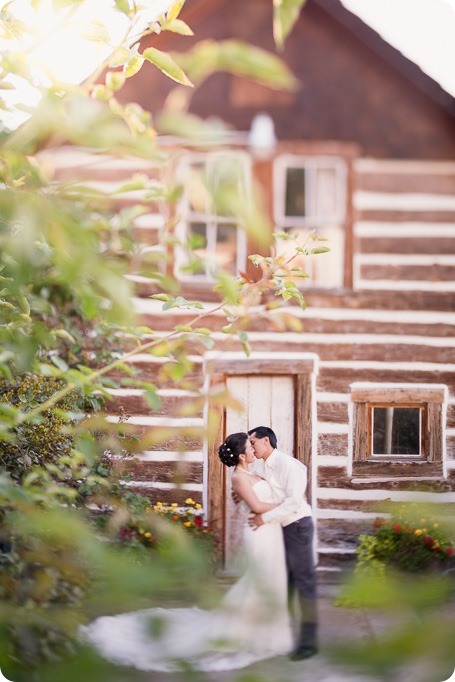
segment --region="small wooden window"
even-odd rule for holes
[[[444,464],[444,413],[443,406],[447,398],[447,387],[441,385],[419,384],[379,384],[360,382],[351,385],[352,415],[352,449],[351,470],[353,476],[407,476],[412,477],[445,475]]]
[[[176,237],[180,244],[176,248],[175,270],[180,279],[195,281],[205,281],[213,279],[215,272],[221,270],[233,275],[246,268],[246,236],[243,227],[231,210],[233,197],[240,197],[249,192],[251,175],[250,160],[247,154],[240,152],[218,151],[205,154],[187,154],[182,160],[179,166],[177,176],[183,187],[183,195],[178,207],[178,221],[176,229]]]

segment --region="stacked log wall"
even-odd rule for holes
[[[286,310],[301,320],[303,332],[276,331],[277,325],[265,318],[253,318],[249,335],[253,350],[314,352],[321,358],[317,386],[318,444],[314,459],[317,469],[317,495],[314,503],[318,529],[319,551],[325,565],[353,555],[357,533],[369,529],[373,518],[392,504],[412,500],[418,487],[421,500],[453,508],[455,501],[455,253],[455,164],[444,162],[418,162],[360,159],[355,163],[354,226],[354,288],[348,291],[306,291],[309,307],[304,311],[292,305]],[[388,475],[357,479],[348,475],[348,461],[352,440],[352,412],[349,384],[357,381],[418,384],[446,384],[449,390],[444,434],[447,477],[395,476],[392,466]],[[112,389],[113,401],[108,404],[109,417],[113,422],[126,415],[128,424],[140,435],[169,427],[174,433],[164,444],[153,446],[124,464],[133,476],[129,486],[155,500],[182,502],[187,497],[203,502],[206,461],[202,434],[204,421],[202,406],[199,412],[185,417],[185,406],[203,386],[201,346],[190,347],[194,361],[193,370],[184,385],[174,385],[162,375],[166,360],[143,353],[129,360],[144,380],[157,382],[162,406],[152,413],[139,389]],[[131,274],[137,286],[136,308],[139,322],[164,335],[177,324],[185,324],[194,314],[183,310],[162,311],[162,305],[148,297],[154,290],[151,282]],[[152,210],[135,227],[137,240],[158,244],[161,223]],[[224,320],[218,312],[204,319],[204,325],[212,329],[219,350],[242,350],[237,340],[219,332]],[[106,172],[107,182],[117,183],[132,170],[118,162],[116,174],[98,159],[96,181]],[[182,294],[206,299],[205,310],[213,308],[210,290],[196,292],[189,287]]]

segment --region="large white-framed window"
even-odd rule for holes
[[[294,235],[299,235],[299,243],[303,243],[310,232],[314,231],[321,237],[328,239],[326,245],[330,248],[330,252],[315,256],[300,256],[293,262],[301,266],[310,276],[310,280],[301,280],[308,286],[328,288],[340,288],[344,286],[345,234],[347,198],[347,163],[340,157],[323,155],[313,156],[286,153],[276,157],[273,171],[274,193],[274,218],[277,231],[281,231]],[[278,238],[276,243],[277,253],[287,256],[293,248],[292,242]]]
[[[224,150],[204,153],[188,153],[181,159],[177,171],[177,177],[183,188],[182,198],[178,206],[178,220],[176,228],[176,236],[179,243],[176,248],[175,273],[182,280],[203,282],[212,280],[216,271],[222,270],[233,276],[246,269],[247,249],[246,234],[234,206],[251,192],[251,160],[247,153],[234,150]]]

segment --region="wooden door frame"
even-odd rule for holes
[[[308,476],[307,497],[314,510],[316,502],[316,477],[317,467],[314,461],[317,451],[317,424],[316,383],[319,357],[316,353],[280,352],[254,352],[248,357],[242,352],[223,352],[211,351],[204,355],[204,373],[206,380],[206,393],[207,397],[204,415],[207,435],[204,445],[204,481],[203,504],[208,522],[214,533],[224,557],[225,548],[226,472],[218,457],[218,448],[225,438],[226,411],[217,395],[225,391],[227,378],[233,376],[286,375],[294,378],[294,455],[307,466]]]

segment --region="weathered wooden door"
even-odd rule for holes
[[[272,428],[276,434],[280,450],[298,458],[308,466],[309,474],[308,498],[312,497],[312,454],[315,449],[314,437],[316,417],[314,391],[317,356],[307,353],[254,353],[248,358],[240,353],[211,354],[206,355],[206,368],[212,388],[217,385],[227,390],[243,410],[231,406],[221,411],[208,405],[207,416],[212,422],[212,430],[207,449],[206,506],[210,523],[218,533],[222,544],[226,570],[235,570],[237,552],[241,544],[242,527],[245,520],[243,506],[236,505],[232,502],[230,481],[232,470],[221,465],[216,450],[227,435],[238,432],[246,432],[257,426],[267,426]]]

